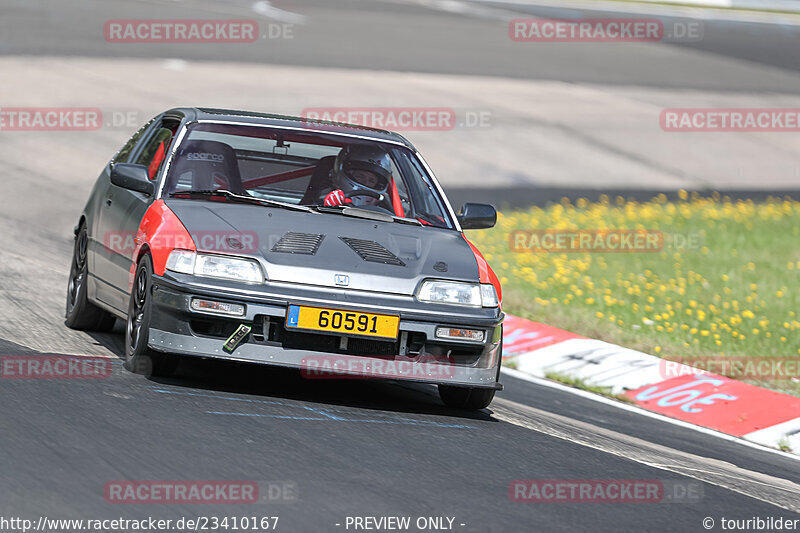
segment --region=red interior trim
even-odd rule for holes
[[[316,165],[304,167],[268,176],[253,178],[243,181],[243,186],[246,188],[251,188],[260,186],[269,185],[311,174],[316,167]]]
[[[391,183],[391,189],[392,203],[394,211],[396,216],[400,217],[405,218],[405,214],[396,184],[395,180],[392,176]]]
[[[160,142],[160,144],[148,168],[149,178],[151,180],[155,179],[158,170],[164,158],[166,150],[166,141]]]

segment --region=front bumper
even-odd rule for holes
[[[154,350],[196,356],[266,364],[300,369],[304,376],[311,378],[357,377],[414,381],[496,389],[503,388],[497,381],[504,314],[498,309],[487,309],[438,304],[419,304],[414,297],[275,282],[257,286],[245,286],[227,281],[203,280],[170,272],[154,278],[152,318],[148,345]],[[338,334],[300,332],[284,328],[287,307],[290,303],[337,309],[396,315],[400,317],[399,333],[396,341],[360,338]],[[245,316],[231,318],[191,310],[190,303],[196,297],[245,305]],[[437,339],[434,332],[437,326],[483,329],[486,333],[484,342]],[[222,348],[226,340],[241,323],[253,327],[251,334],[230,353]]]

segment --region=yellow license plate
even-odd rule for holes
[[[399,317],[397,316],[314,307],[294,305],[289,305],[287,310],[286,327],[290,329],[299,329],[340,333],[354,335],[396,339],[399,327]]]

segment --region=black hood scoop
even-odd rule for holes
[[[344,242],[360,256],[365,261],[390,265],[403,266],[405,268],[406,264],[390,251],[380,244],[374,241],[342,237],[339,238]]]
[[[271,249],[271,252],[308,255],[315,255],[325,236],[321,234],[304,233],[296,232],[286,232],[280,239]]]

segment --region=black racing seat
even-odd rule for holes
[[[169,194],[186,190],[215,190],[226,189],[236,194],[243,195],[247,194],[242,184],[241,176],[235,151],[232,147],[219,141],[203,140],[192,140],[181,146],[176,156],[174,165],[170,171],[170,177],[166,189]]]
[[[326,156],[319,159],[309,181],[308,186],[304,195],[300,202],[301,205],[314,205],[320,202],[322,193],[332,187],[330,173],[335,162],[336,156]]]

